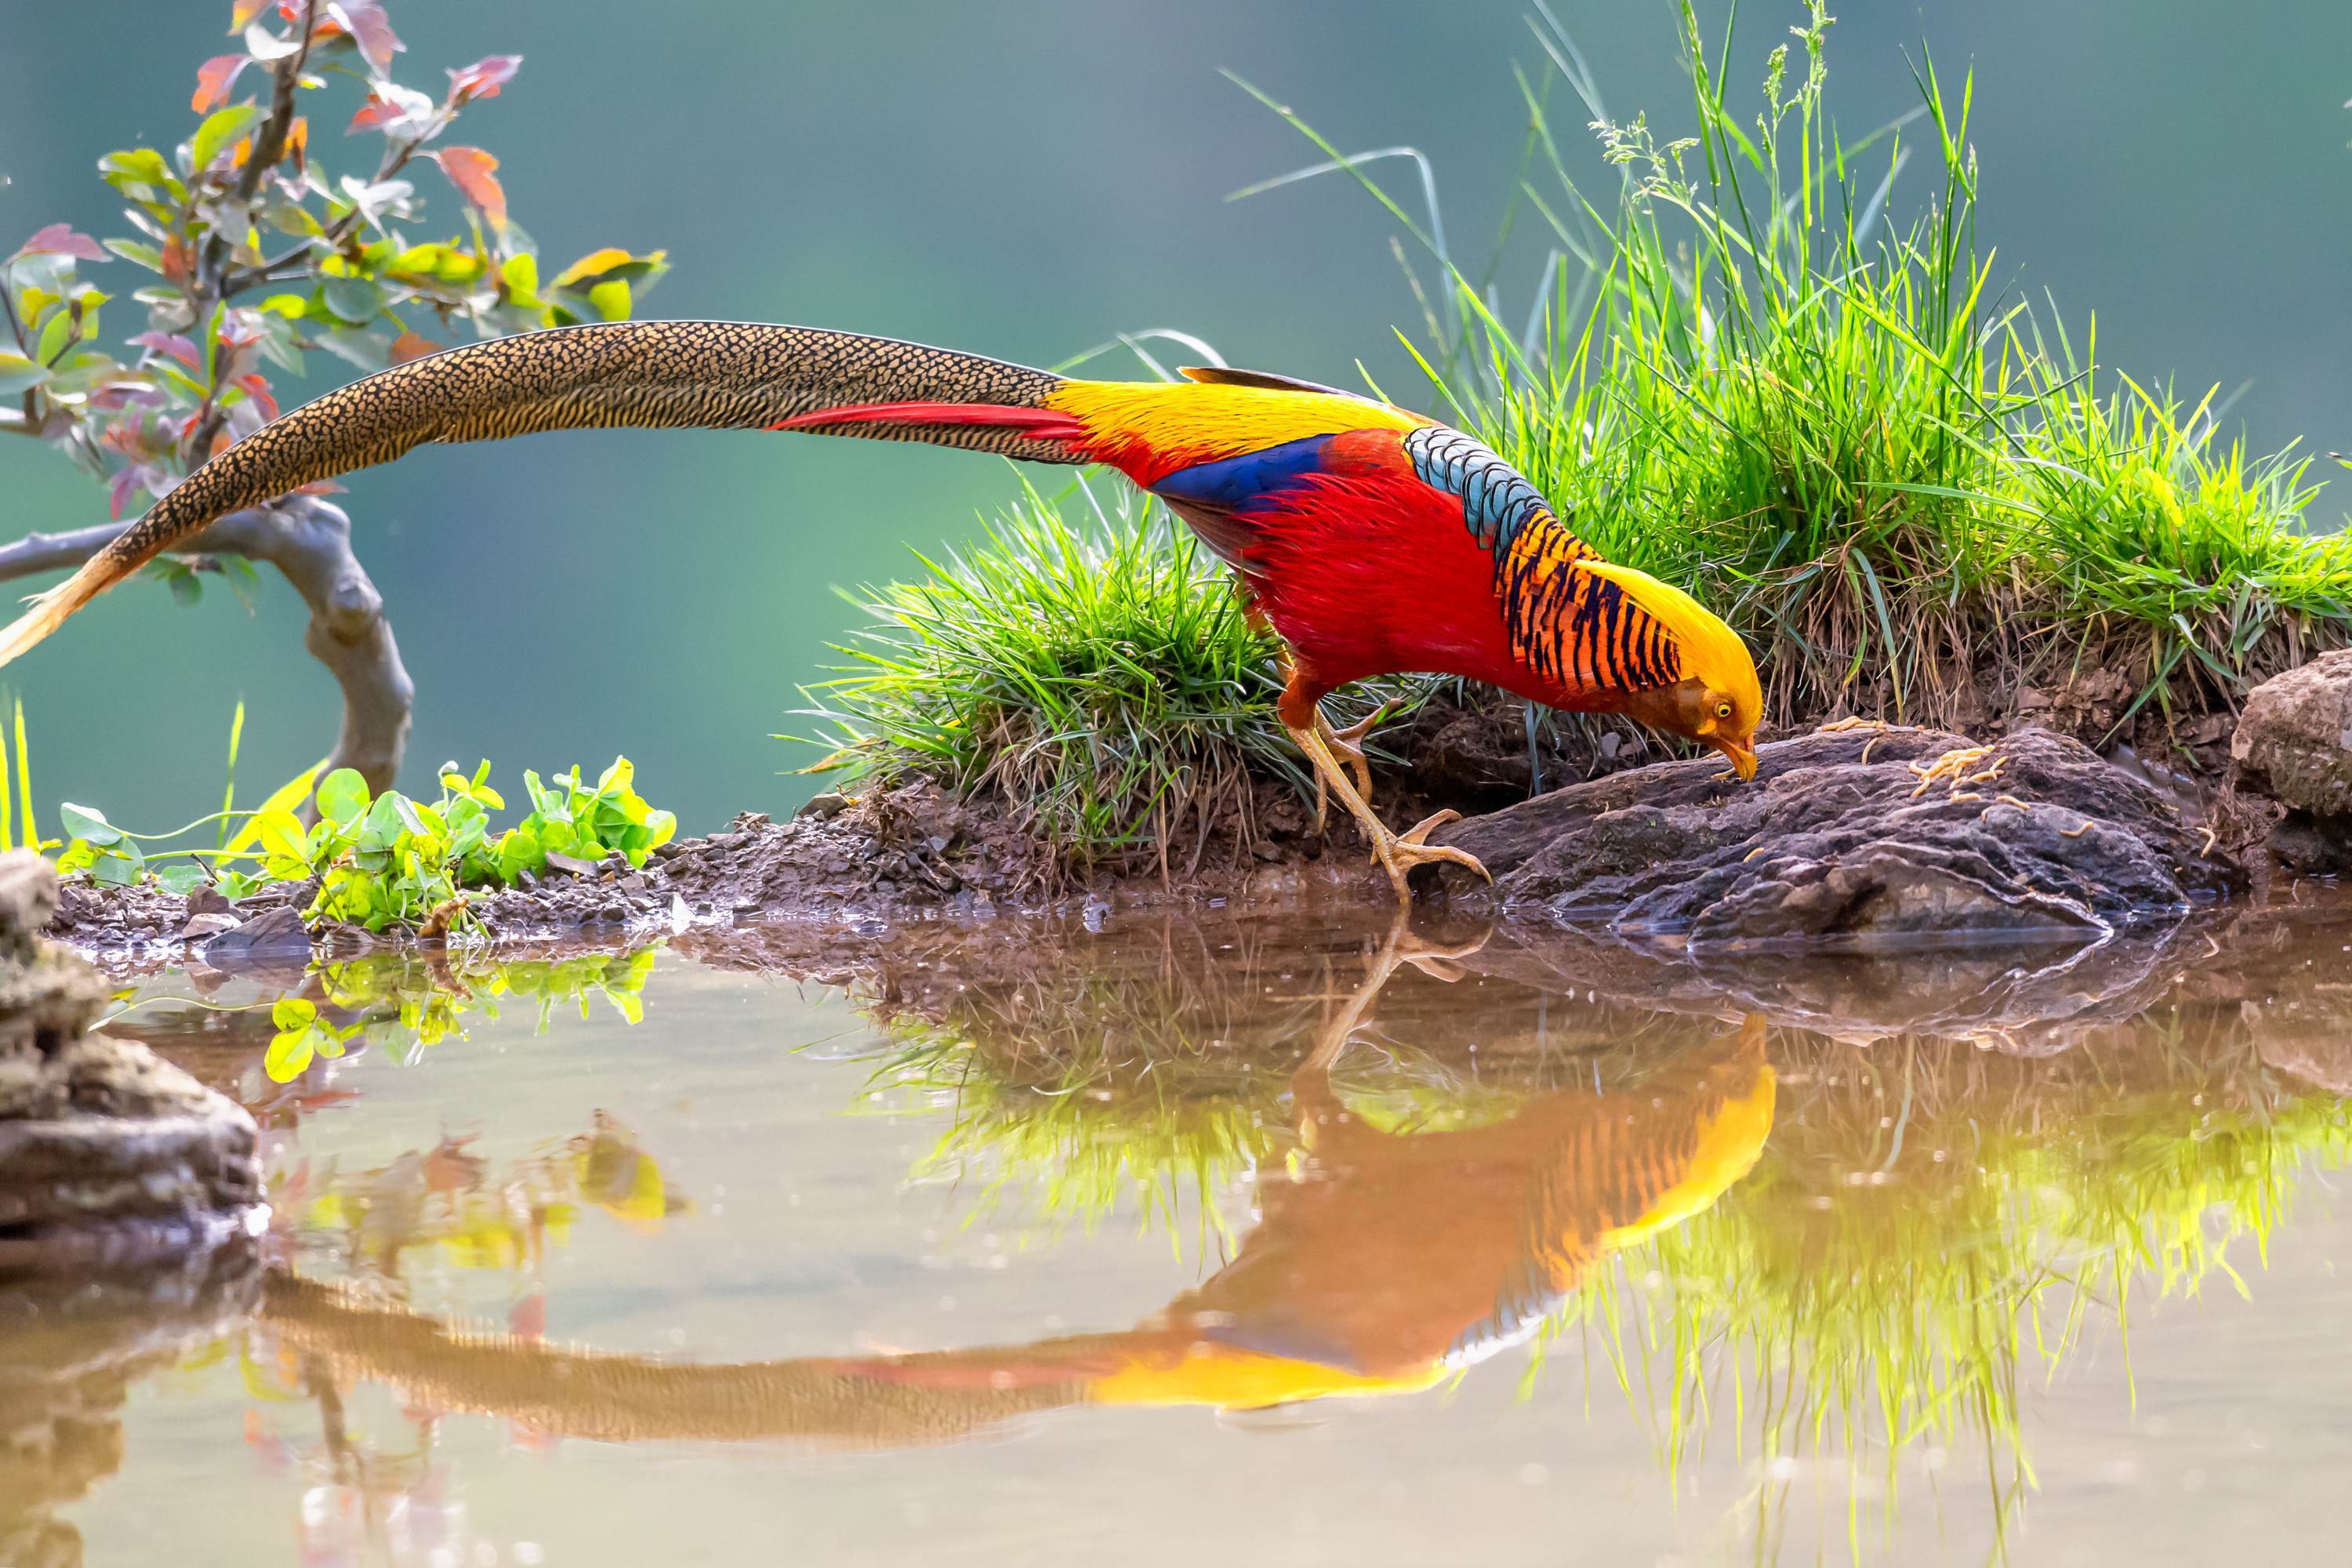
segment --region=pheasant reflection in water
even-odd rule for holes
[[[289,1343],[351,1374],[398,1383],[410,1399],[449,1411],[504,1415],[551,1433],[611,1440],[798,1437],[851,1448],[952,1440],[1023,1413],[1076,1405],[1192,1405],[1243,1411],[1324,1397],[1413,1393],[1525,1337],[1608,1254],[1703,1211],[1753,1166],[1771,1126],[1776,1091],[1761,1019],[1680,1058],[1629,1092],[1551,1091],[1502,1121],[1452,1131],[1388,1132],[1349,1112],[1329,1075],[1385,983],[1405,963],[1448,979],[1446,961],[1470,951],[1433,949],[1411,936],[1401,918],[1360,986],[1318,1035],[1290,1084],[1301,1161],[1261,1170],[1257,1195],[1263,1218],[1229,1265],[1135,1329],[958,1351],[697,1366],[565,1349],[464,1329],[287,1275],[273,1276],[264,1317]]]

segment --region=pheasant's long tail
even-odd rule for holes
[[[143,518],[0,633],[0,666],[32,647],[76,611],[157,554],[188,540],[216,519],[320,479],[394,460],[421,443],[487,440],[561,429],[614,426],[787,429],[930,442],[1046,462],[1082,462],[1078,421],[1046,405],[1064,378],[1000,361],[862,334],[779,325],[685,321],[596,324],[541,331],[461,347],[374,374],[299,407],[215,455],[153,506]]]

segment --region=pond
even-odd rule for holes
[[[152,976],[113,1025],[245,1100],[264,1124],[271,1210],[257,1239],[161,1283],[79,1282],[0,1321],[0,1405],[9,1412],[0,1560],[330,1563],[1888,1563],[2340,1560],[2352,1454],[2352,1211],[2339,1193],[2352,1122],[2352,904],[2335,898],[2246,910],[2133,948],[1928,952],[1731,965],[1525,931],[1232,918],[896,932],[861,955],[812,957],[775,932],[688,931],[660,951],[509,965],[364,959],[307,974]]]

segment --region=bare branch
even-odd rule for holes
[[[0,549],[0,582],[81,565],[132,524],[121,521],[56,534],[34,533]]]
[[[384,613],[381,595],[351,549],[349,518],[341,509],[311,497],[284,497],[270,507],[230,513],[188,542],[183,554],[234,554],[275,567],[301,595],[311,612],[304,645],[333,674],[343,692],[342,726],[329,766],[354,768],[376,794],[392,784],[406,743],[415,691]],[[0,582],[82,564],[132,524],[118,521],[55,534],[36,533],[0,549]]]

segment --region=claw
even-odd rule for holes
[[[1401,835],[1383,829],[1374,839],[1373,857],[1387,871],[1402,902],[1410,902],[1407,875],[1413,867],[1440,861],[1462,866],[1491,883],[1493,879],[1480,861],[1467,851],[1450,846],[1434,846],[1425,843],[1426,834],[1460,817],[1459,812],[1449,809],[1433,815]]]

